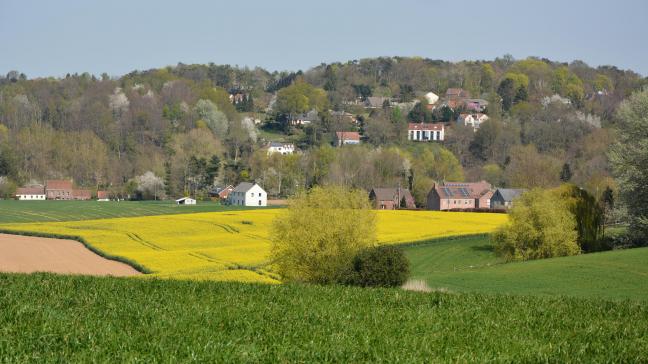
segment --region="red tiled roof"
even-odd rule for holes
[[[444,124],[440,123],[409,123],[408,128],[408,130],[430,130],[439,131],[444,130]]]
[[[337,139],[342,140],[354,140],[359,141],[360,139],[360,137],[359,132],[336,132],[336,135]]]
[[[46,182],[46,190],[71,190],[73,189],[73,185],[71,180],[49,180],[47,181]]]
[[[23,187],[21,188],[17,188],[15,194],[18,195],[41,195],[45,194],[44,189],[45,188],[39,187]]]

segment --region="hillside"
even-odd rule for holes
[[[477,292],[486,294],[499,293],[526,295],[554,296],[558,295],[612,299],[648,300],[648,248],[642,248],[586,254],[577,256],[547,259],[523,262],[505,263],[496,257],[492,251],[487,237],[473,237],[438,242],[410,247],[405,250],[412,265],[412,277],[425,280],[431,288],[447,289],[453,292]]]
[[[473,294],[427,294],[391,289],[366,289],[335,287],[172,281],[146,281],[130,279],[0,274],[0,360],[7,362],[43,362],[65,360],[69,362],[107,361],[114,362],[373,362],[437,362],[441,361],[556,362],[643,362],[648,360],[648,307],[640,304],[564,298],[536,298]]]
[[[593,192],[613,187],[606,152],[615,139],[617,105],[648,82],[635,72],[610,66],[592,67],[580,61],[564,63],[542,58],[514,59],[510,56],[491,60],[451,62],[413,57],[380,57],[318,65],[305,71],[279,72],[211,64],[185,64],[134,72],[118,77],[71,74],[63,78],[32,78],[13,71],[0,79],[0,197],[10,197],[17,187],[57,179],[73,179],[78,186],[107,190],[112,197],[152,199],[156,195],[170,198],[187,194],[204,198],[212,185],[224,186],[254,179],[273,197],[291,196],[302,186],[339,184],[370,189],[377,186],[408,186],[421,207],[433,181],[487,180],[495,186],[548,187],[559,184],[561,169],[568,169],[571,181]],[[408,140],[409,123],[443,123],[445,140],[416,143]],[[336,132],[358,132],[360,148],[334,148]],[[268,156],[266,148],[273,141],[290,142],[301,154]],[[466,117],[480,119],[475,128],[467,126]]]

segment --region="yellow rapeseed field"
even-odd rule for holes
[[[279,278],[268,269],[268,256],[270,251],[269,230],[272,220],[283,211],[279,209],[253,210],[201,213],[47,223],[3,224],[0,228],[13,230],[41,232],[83,237],[89,244],[106,253],[135,261],[154,273],[144,277],[277,283]],[[502,214],[436,212],[432,211],[378,211],[378,236],[380,243],[401,243],[418,241],[441,237],[490,232],[506,221],[506,215]]]

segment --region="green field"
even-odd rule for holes
[[[246,207],[226,206],[211,202],[200,202],[196,205],[180,206],[171,201],[112,201],[108,202],[88,201],[30,201],[0,200],[0,223],[42,222],[57,221],[66,221],[124,217],[146,216],[157,215],[221,211],[232,210],[251,209]]]
[[[648,358],[648,308],[645,304],[569,298],[521,297],[498,295],[422,293],[390,289],[365,289],[330,286],[271,285],[212,282],[170,281],[42,275],[0,274],[0,362],[200,362],[456,362],[646,362]]]
[[[492,252],[487,236],[480,236],[433,242],[406,248],[406,253],[411,262],[412,278],[425,280],[431,288],[460,292],[500,293],[524,295],[542,295],[549,296],[562,295],[594,298],[648,300],[648,248],[631,249],[579,255],[575,256],[514,263],[504,263]]]

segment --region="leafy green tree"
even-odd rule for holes
[[[481,68],[480,89],[482,93],[488,92],[492,90],[496,74],[491,64],[483,64]]]
[[[558,197],[565,202],[569,211],[573,214],[576,221],[577,240],[578,244],[582,251],[587,252],[591,252],[603,250],[602,236],[604,220],[604,212],[601,206],[593,195],[573,184],[564,184],[553,191]]]
[[[627,208],[630,217],[631,231],[641,238],[648,238],[648,97],[648,89],[634,94],[619,107],[617,115],[618,123],[617,143],[612,146],[609,156],[618,185],[620,198]]]
[[[328,187],[316,187],[307,192],[303,192],[290,200],[289,207],[273,221],[270,237],[272,242],[271,255],[273,263],[284,280],[326,284],[338,282],[341,274],[349,266],[360,250],[373,246],[376,242],[376,213],[372,210],[366,192],[358,190],[349,190],[335,186]]]
[[[576,221],[565,202],[554,193],[546,190],[535,189],[525,193],[515,200],[514,204],[509,213],[509,221],[495,232],[490,238],[497,254],[509,261],[520,260],[529,260],[574,255],[580,252],[577,242]]]
[[[560,174],[560,180],[563,182],[568,182],[571,180],[572,176],[571,168],[569,163],[564,163]]]
[[[415,97],[414,87],[413,89],[412,85],[407,84],[404,84],[400,85],[400,91],[399,95],[401,102],[408,102],[412,101]]]
[[[509,78],[504,78],[499,85],[497,91],[502,100],[502,107],[504,111],[508,111],[512,107],[517,91],[515,88],[515,84],[513,80]]]
[[[195,109],[197,114],[200,118],[216,136],[223,138],[225,137],[228,129],[229,123],[226,115],[218,109],[218,108],[212,101],[200,99],[197,103]]]

